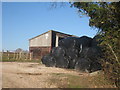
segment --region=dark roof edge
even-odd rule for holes
[[[36,36],[28,40],[31,40],[38,37],[51,31],[53,30],[50,30],[46,32]]]
[[[67,34],[60,32],[54,30],[50,30],[46,32],[36,36],[28,40],[31,40],[40,36],[49,32],[54,32],[66,35],[78,37],[74,35]]]
[[[63,33],[58,31],[52,30],[52,32],[54,32],[62,34],[72,36],[77,37],[79,37],[74,35]]]

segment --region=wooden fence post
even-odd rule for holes
[[[15,53],[18,55],[16,55],[16,59],[17,61],[19,57],[19,53]]]
[[[33,53],[31,51],[30,55],[30,59],[31,61],[33,57]]]
[[[10,56],[8,51],[8,56],[7,54],[8,58],[8,61],[10,59],[9,56]]]
[[[14,54],[13,59],[15,59],[15,51]]]
[[[21,58],[21,52],[19,52],[19,61]]]
[[[26,57],[25,58],[26,60],[29,59],[28,55],[29,57],[29,53],[26,53]]]

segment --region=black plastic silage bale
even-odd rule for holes
[[[85,47],[87,48],[83,48],[79,55],[81,58],[87,58],[92,61],[98,61],[100,59],[101,55],[101,50],[100,52],[99,48],[89,47]]]
[[[91,47],[91,44],[93,39],[89,37],[85,36],[81,36],[83,37],[80,37],[78,41],[80,48],[81,49],[83,49],[85,47]]]
[[[91,61],[95,62],[93,61],[99,62],[100,58],[102,55],[102,53],[100,49],[98,48],[91,47],[88,51],[87,55],[87,59],[88,57]]]
[[[65,49],[74,48],[79,48],[79,43],[78,42],[79,38],[77,37],[68,37],[59,41],[58,46],[61,46],[67,48]]]
[[[100,36],[99,35],[95,35],[97,36],[93,37],[92,43],[92,47],[100,47],[100,45],[99,45],[102,41],[101,39],[100,41]]]
[[[56,61],[54,57],[49,54],[44,56],[43,56],[41,60],[44,65],[45,63],[45,66],[50,67],[54,67],[56,65]]]
[[[66,50],[66,56],[68,57],[69,63],[69,67],[67,68],[72,68],[70,69],[74,68],[76,62],[76,58],[80,57],[79,56],[79,49],[74,48],[70,48]]]
[[[74,59],[78,57],[79,53],[79,49],[74,48],[70,48],[66,50],[66,56],[70,59]]]
[[[90,47],[84,47],[84,49],[83,47],[79,53],[79,57],[82,58],[87,58],[88,56],[88,54]]]
[[[62,56],[63,57],[64,57],[66,52],[65,48],[58,46],[60,47],[54,47],[51,51],[52,56],[55,56],[53,57],[58,58]]]
[[[43,64],[46,64],[47,61],[50,56],[49,54],[45,55],[44,55],[41,60]]]
[[[79,37],[68,37],[59,41],[58,45],[59,44],[59,46],[65,47],[67,49],[67,53],[69,53],[69,51],[71,52],[71,51],[73,51],[74,54],[74,50],[71,50],[71,49],[78,49],[76,51],[78,51],[81,52],[84,47],[91,47],[91,43],[92,43],[92,38],[86,36],[83,36],[79,38]],[[70,49],[70,50],[69,50]]]
[[[77,58],[73,58],[75,59],[69,59],[69,64],[68,68],[73,69],[75,68],[75,65],[77,61]]]
[[[56,67],[63,68],[68,68],[69,62],[68,58],[65,56],[66,52],[66,49],[64,47],[58,46],[59,47],[54,47],[51,52],[52,56],[55,58],[56,62]]]
[[[54,47],[51,51],[49,55],[43,56],[42,60],[43,64],[45,64],[47,66],[55,66],[61,68],[75,68],[77,70],[85,72],[86,71],[90,72],[91,71],[99,70],[101,67],[101,66],[98,62],[98,57],[101,55],[100,50],[98,45],[97,47],[97,43],[96,38],[93,38],[93,39],[86,36],[84,36],[79,38],[77,37],[70,37],[60,40],[58,44],[60,45],[58,47]]]
[[[86,58],[87,59],[91,62],[89,70],[91,72],[96,71],[101,69],[101,64],[99,63],[101,55],[101,53],[98,48],[88,47],[90,48],[84,48],[82,52],[80,54],[81,59],[82,58]],[[81,62],[80,61],[80,63],[81,63]]]
[[[64,47],[66,52],[66,56],[70,59],[73,59],[78,57],[80,46],[79,48],[79,43],[78,42],[79,38],[77,37],[68,37],[59,41],[59,46]]]
[[[92,38],[91,38],[84,36],[79,38],[77,37],[70,37],[63,39],[59,41],[59,46],[61,46],[65,48],[66,48],[66,56],[68,57],[69,63],[69,68],[74,68],[75,66],[75,64],[77,60],[76,57],[77,59],[80,55],[79,52],[80,54],[80,50],[81,52],[83,48],[86,47],[90,47],[91,45]],[[85,55],[88,53],[83,53]]]
[[[91,61],[90,70],[91,72],[98,71],[96,70],[101,70],[102,68],[101,64],[98,62],[94,62],[96,61],[92,62]]]
[[[75,69],[78,71],[85,72],[90,72],[90,66],[91,62],[87,59],[83,58],[78,58],[78,59],[75,65]]]
[[[62,57],[56,58],[56,67],[63,68],[68,68],[69,62],[68,58],[64,56],[60,56]]]

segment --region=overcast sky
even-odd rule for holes
[[[94,30],[90,27],[89,26],[89,18],[85,16],[84,17],[80,17],[78,13],[76,8],[70,8],[70,4],[68,3],[66,3],[62,8],[58,3],[58,7],[56,8],[51,8],[51,6],[52,4],[48,2],[40,2],[36,3],[30,2],[26,2],[20,3],[22,2],[14,3],[16,2],[12,3],[9,2],[5,3],[6,2],[2,3],[2,22],[3,48],[5,50],[14,50],[18,48],[21,48],[25,50],[28,50],[29,44],[29,39],[43,33],[48,31],[49,30],[53,30],[61,32],[78,36],[82,36],[85,35],[90,37],[94,37],[95,33],[96,35],[96,30]]]

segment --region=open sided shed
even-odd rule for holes
[[[33,57],[34,59],[38,59],[42,56],[49,53],[50,51],[53,47],[57,47],[58,45],[59,40],[60,40],[66,37],[71,37],[74,35],[71,35],[59,32],[51,30],[49,30],[49,31],[37,36],[30,39],[29,40],[29,51],[33,53]]]

